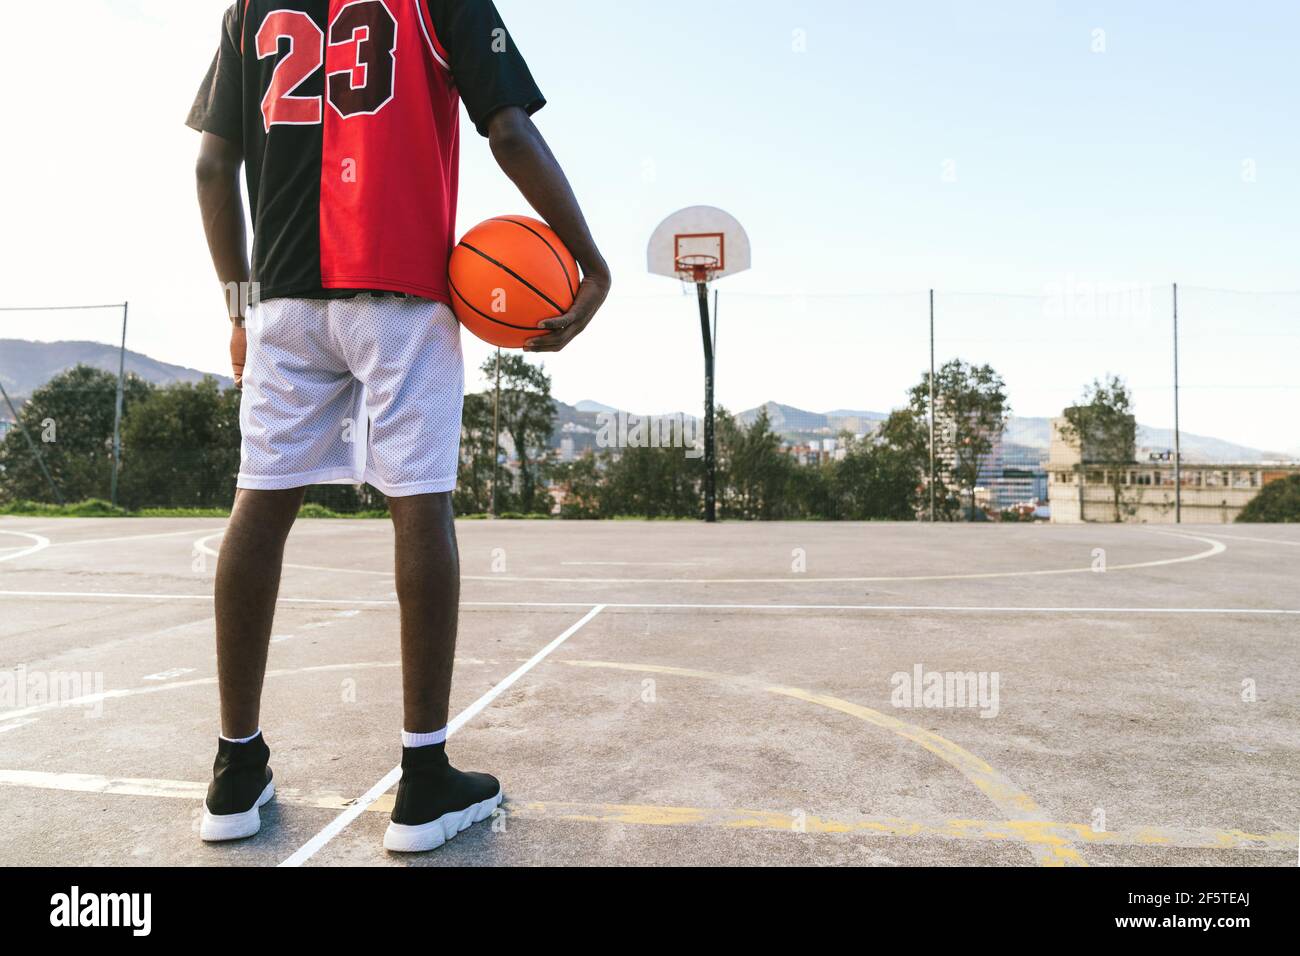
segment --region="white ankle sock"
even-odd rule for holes
[[[444,743],[447,738],[447,728],[445,727],[439,730],[428,733],[411,733],[404,730],[402,734],[402,744],[404,748],[416,748]]]
[[[243,744],[251,742],[261,735],[260,727],[254,734],[248,737],[240,739],[230,738],[220,734],[220,739],[237,744]]]

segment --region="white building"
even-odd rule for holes
[[[1084,462],[1078,444],[1066,441],[1060,431],[1066,420],[1062,417],[1053,420],[1048,487],[1052,523],[1116,522],[1116,477],[1119,489],[1118,521],[1146,523],[1174,523],[1176,515],[1175,463],[1171,460],[1138,462],[1117,466]],[[1191,523],[1228,523],[1234,520],[1267,483],[1300,473],[1300,462],[1183,463],[1181,475],[1182,522]]]

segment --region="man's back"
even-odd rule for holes
[[[253,275],[263,297],[329,297],[345,290],[387,290],[448,302],[446,265],[454,240],[459,154],[459,105],[462,93],[476,123],[502,103],[521,104],[531,113],[544,103],[491,4],[438,0],[240,0],[225,14],[220,49],[190,116],[189,124],[242,146],[254,226]]]

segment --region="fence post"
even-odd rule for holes
[[[929,514],[930,522],[934,523],[936,519],[936,497],[935,482],[936,478],[935,441],[935,337],[934,314],[934,290],[930,289],[929,294],[930,363],[929,396]]]
[[[1180,414],[1179,369],[1178,285],[1173,283],[1173,346],[1174,368],[1174,432],[1175,446],[1174,450],[1175,468],[1175,523],[1181,524],[1182,507],[1181,494],[1182,487]]]
[[[118,485],[121,449],[121,423],[124,400],[124,372],[129,302],[122,304],[123,313],[121,345],[119,355],[119,371],[116,394],[113,445],[113,456],[110,499],[115,508],[118,503]]]

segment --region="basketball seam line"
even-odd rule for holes
[[[541,240],[552,252],[565,275],[567,286],[572,295],[576,297],[577,289],[566,265],[558,252],[545,236],[538,232],[526,223],[513,219],[501,217],[495,217],[492,221],[514,224],[527,230]]]
[[[491,322],[505,327],[522,331],[533,331],[544,335],[548,331],[537,326],[518,326],[493,317],[479,309],[460,292],[449,276],[449,285],[453,294],[475,313]]]
[[[550,318],[562,316],[566,310],[560,307],[556,302],[517,273],[504,264],[462,240],[461,246],[474,253],[496,266],[514,278],[548,304],[557,310],[558,315]],[[566,285],[568,280],[566,274]]]

